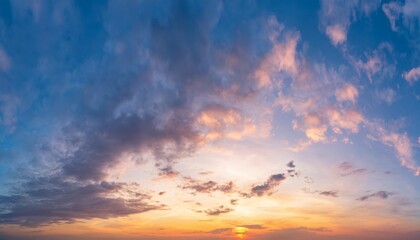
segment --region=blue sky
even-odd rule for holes
[[[0,238],[11,239],[102,239],[106,236],[121,239],[276,239],[418,239],[420,230],[420,159],[420,1],[338,0],[260,1],[0,1],[0,182]]]

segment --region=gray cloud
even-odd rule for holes
[[[338,197],[338,191],[320,191],[319,194],[321,195],[334,197]]]
[[[234,209],[226,207],[222,205],[220,206],[219,207],[205,210],[204,213],[205,213],[210,216],[219,216],[217,215],[228,213],[233,211]]]
[[[34,227],[47,224],[61,222],[72,222],[79,219],[106,218],[124,216],[131,214],[140,213],[153,210],[161,209],[163,205],[154,202],[148,194],[143,192],[139,189],[138,184],[133,184],[102,181],[98,183],[82,183],[71,181],[67,181],[57,177],[55,178],[40,178],[34,179],[23,184],[15,193],[8,196],[0,195],[0,207],[2,210],[0,214],[0,224],[16,224]]]
[[[356,168],[352,163],[348,162],[344,162],[340,164],[339,165],[338,167],[341,172],[343,173],[339,174],[344,177],[347,176],[362,174],[366,173],[370,173],[373,171],[365,168]]]
[[[217,228],[219,229],[215,229],[213,230],[208,232],[208,233],[215,234],[230,233],[232,230],[232,228]]]
[[[364,195],[356,199],[357,200],[361,201],[365,201],[370,199],[373,198],[382,199],[386,199],[390,196],[394,195],[395,193],[390,192],[386,191],[378,191],[378,192],[371,194]]]
[[[189,178],[183,178],[187,181],[186,182],[183,186],[179,186],[183,189],[187,189],[195,191],[192,193],[209,193],[213,192],[218,191],[225,193],[230,193],[234,192],[235,188],[233,182],[231,181],[224,184],[220,184],[213,181],[200,181],[195,179]]]
[[[296,167],[293,161],[292,161],[288,163],[287,166],[287,167],[291,168],[295,168]]]
[[[274,174],[276,175],[271,175],[265,183],[260,185],[255,185],[251,190],[251,195],[262,196],[266,194],[270,195],[271,194],[273,189],[277,186],[284,180],[286,179],[285,175],[283,174]]]
[[[12,72],[19,68],[18,79],[8,78],[0,90],[0,97],[5,93],[23,97],[18,104],[0,103],[1,125],[13,125],[16,129],[4,138],[12,134],[14,141],[24,143],[22,149],[17,148],[16,152],[24,152],[21,159],[13,159],[25,171],[9,174],[18,182],[24,182],[54,194],[38,197],[25,185],[16,184],[16,192],[3,195],[1,204],[7,211],[1,217],[2,222],[26,225],[39,225],[62,221],[100,217],[114,217],[156,209],[161,206],[149,202],[146,195],[136,199],[127,200],[123,197],[108,196],[112,191],[102,186],[113,168],[125,161],[154,161],[161,177],[173,177],[179,174],[172,166],[182,158],[193,154],[203,142],[203,136],[195,126],[197,114],[207,106],[220,105],[221,93],[224,93],[222,104],[247,100],[255,96],[257,85],[252,76],[259,63],[257,56],[264,53],[253,44],[253,36],[262,36],[259,20],[255,20],[251,25],[240,22],[231,22],[237,31],[227,31],[222,39],[232,39],[222,43],[212,35],[218,27],[222,6],[222,2],[209,2],[205,4],[185,1],[169,2],[113,1],[93,8],[82,14],[77,2],[52,2],[50,7],[43,9],[43,17],[32,19],[37,24],[27,24],[27,12],[34,12],[26,5],[13,4],[13,18],[3,27],[2,46],[13,61]],[[211,181],[185,187],[198,192],[213,191],[232,192],[233,183],[215,184]],[[37,123],[32,126],[18,126],[15,122]],[[241,59],[239,64],[230,64],[232,58]],[[91,207],[94,201],[99,208],[95,213]],[[119,190],[126,189],[126,183],[120,183]],[[40,126],[49,126],[47,131],[39,130]],[[28,140],[28,127],[34,130]],[[166,13],[163,19],[161,13],[163,9]],[[21,36],[27,36],[24,42]],[[96,191],[85,191],[91,188]]]

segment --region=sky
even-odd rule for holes
[[[239,239],[262,240],[419,240],[420,233],[420,1],[341,0],[257,1],[112,0],[95,1],[0,0],[0,239],[87,240],[101,239],[144,240],[230,240]]]

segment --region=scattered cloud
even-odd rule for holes
[[[226,233],[230,233],[232,232],[232,228],[219,228],[212,230],[207,233],[214,234],[219,234]]]
[[[201,181],[190,178],[185,178],[186,182],[184,185],[180,186],[180,188],[185,189],[193,190],[194,192],[192,193],[211,193],[217,191],[219,191],[225,193],[232,193],[234,190],[234,185],[232,181],[229,182],[224,184],[219,184],[213,181]]]
[[[336,89],[335,95],[338,101],[341,102],[348,101],[354,103],[355,103],[359,94],[357,88],[355,87],[351,84],[347,84],[341,88]]]
[[[234,209],[226,207],[222,205],[220,206],[219,207],[206,210],[203,212],[210,216],[217,216],[219,215],[228,213],[234,211]]]
[[[361,197],[356,199],[357,200],[361,201],[365,201],[373,198],[380,199],[386,199],[390,196],[394,195],[394,193],[385,191],[379,191],[375,193],[362,196]]]
[[[272,194],[273,189],[286,179],[286,177],[285,175],[280,173],[280,174],[271,175],[266,182],[260,185],[256,185],[252,187],[250,194],[252,196],[262,196],[268,194],[268,195]]]
[[[334,197],[338,197],[338,191],[322,191],[318,193],[321,195]]]
[[[288,163],[287,166],[287,167],[291,168],[295,168],[296,166],[293,161],[292,161]]]
[[[334,45],[336,46],[343,43],[347,40],[347,31],[346,27],[338,24],[334,24],[336,25],[328,26],[326,29],[326,33]]]
[[[339,174],[344,177],[346,176],[357,175],[371,172],[373,172],[368,169],[364,168],[356,168],[352,163],[348,162],[344,162],[340,164],[339,164],[338,168],[342,173]]]
[[[399,2],[390,2],[382,5],[382,9],[385,14],[390,22],[391,26],[391,29],[394,31],[398,31],[398,28],[396,24],[397,20],[399,20],[400,16],[402,12],[403,8],[402,4]]]
[[[384,88],[386,89],[379,90],[374,93],[379,101],[387,103],[389,105],[390,105],[395,101],[396,93],[393,89],[389,88]]]
[[[412,84],[417,81],[420,80],[420,67],[417,67],[403,73],[403,78],[404,76],[405,80],[411,84]]]

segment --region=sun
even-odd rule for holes
[[[247,233],[248,229],[244,227],[235,227],[233,230],[233,232],[237,238],[242,239],[244,238],[246,233]]]

